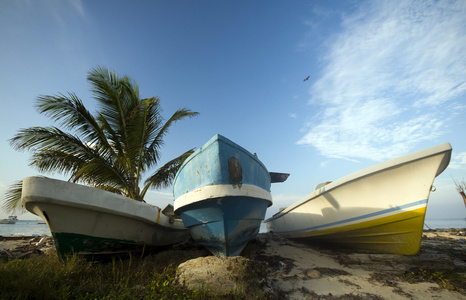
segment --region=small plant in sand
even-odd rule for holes
[[[464,179],[463,177],[462,181],[457,181],[453,179],[454,182],[456,186],[456,188],[459,193],[462,197],[466,207],[466,196],[465,192],[466,188],[466,184]]]
[[[418,269],[405,272],[403,276],[408,282],[412,283],[429,281],[438,283],[440,289],[444,289],[456,291],[462,295],[466,295],[466,289],[465,282],[466,284],[466,279],[464,275],[456,272],[450,271],[428,270],[422,269]]]

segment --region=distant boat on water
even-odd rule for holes
[[[300,240],[307,243],[322,242],[336,244],[347,247],[386,253],[409,255],[417,254],[420,249],[426,209],[434,179],[446,169],[450,161],[452,149],[450,143],[446,143],[387,161],[349,175],[330,183],[319,184],[312,193],[265,221],[268,230],[276,234],[287,238]]]
[[[272,206],[272,198],[270,193],[271,177],[266,168],[258,158],[240,146],[221,135],[216,135],[189,157],[180,168],[174,180],[174,192],[175,200],[174,205],[175,213],[181,216],[185,226],[189,228],[192,238],[218,256],[238,256],[250,239],[255,237],[259,231],[261,223],[264,219],[267,207]],[[272,178],[278,182],[286,180],[288,174],[273,173]]]
[[[17,220],[17,216],[9,216],[8,219],[4,219],[0,220],[0,224],[14,224],[16,223],[18,219]]]
[[[23,180],[22,199],[23,206],[30,212],[39,216],[47,223],[51,231],[58,254],[62,257],[74,253],[85,256],[116,254],[123,254],[129,251],[161,247],[181,242],[189,238],[189,232],[183,225],[181,220],[169,213],[170,209],[163,210],[155,206],[96,188],[43,177],[28,177]]]

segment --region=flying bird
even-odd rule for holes
[[[303,80],[303,81],[307,81],[310,77],[309,75],[308,77]]]

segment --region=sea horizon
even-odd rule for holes
[[[31,236],[38,235],[36,236],[46,235],[50,236],[51,234],[50,230],[47,224],[39,224],[37,218],[32,220],[19,220],[14,224],[0,224],[0,236],[13,236],[17,235]],[[466,218],[426,218],[424,224],[424,230],[435,229],[466,228]],[[264,223],[262,223],[260,229],[260,233],[266,233],[266,227]]]

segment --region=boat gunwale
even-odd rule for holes
[[[92,206],[74,206],[66,205],[55,202],[54,203],[46,201],[35,201],[34,205],[38,207],[42,212],[43,210],[39,206],[40,204],[44,204],[57,206],[64,207],[70,209],[79,209],[92,212],[93,211],[104,214],[131,219],[143,223],[153,226],[156,226],[168,231],[185,231],[189,229],[185,227],[181,221],[175,220],[176,223],[179,223],[178,226],[169,223],[167,225],[162,224],[160,222],[157,222],[157,215],[155,220],[149,219],[132,214],[118,213],[119,211],[114,210],[110,210],[100,209],[98,210],[92,209]],[[46,220],[47,226],[49,224]],[[169,224],[172,226],[167,226]]]
[[[208,141],[204,145],[198,149],[187,158],[180,167],[175,176],[173,183],[173,188],[177,180],[178,176],[189,162],[201,153],[205,149],[209,148],[213,144],[218,141],[223,142],[237,149],[246,154],[263,168],[268,175],[268,170],[264,164],[259,160],[257,156],[254,155],[249,151],[243,147],[220,134],[216,134]]]
[[[191,204],[208,199],[212,199],[234,197],[245,197],[256,198],[266,200],[270,202],[270,207],[273,203],[273,199],[270,192],[258,186],[251,184],[242,184],[241,187],[228,184],[218,184],[214,185],[203,186],[187,193],[185,193],[176,198],[174,202],[174,210],[175,212],[185,206],[191,205]]]
[[[80,188],[88,188],[90,192],[96,192],[114,197],[115,199],[112,206],[105,206],[97,195],[91,198],[96,198],[98,203],[94,202],[84,202],[70,201],[64,196],[59,196],[50,194],[46,195],[37,196],[32,193],[25,195],[23,193],[22,201],[24,206],[37,206],[41,212],[42,211],[41,204],[51,205],[65,207],[72,209],[75,208],[90,211],[96,211],[107,214],[122,217],[129,218],[149,224],[151,224],[166,228],[172,231],[182,231],[187,230],[181,222],[177,221],[171,225],[167,219],[167,224],[161,224],[160,220],[163,218],[169,219],[169,217],[162,214],[162,209],[157,206],[142,202],[120,195],[88,186],[72,183],[50,178],[38,176],[32,176],[24,179],[23,182],[26,182],[32,179],[42,181],[39,185],[42,185],[44,181],[52,181],[62,185],[72,185],[75,189],[77,185]],[[123,203],[130,203],[129,205],[142,208],[143,214],[134,212],[132,213],[126,212],[119,209]],[[154,213],[149,216],[148,210],[152,210]],[[27,198],[32,200],[23,201]],[[114,203],[118,201],[121,203]],[[33,183],[35,186],[37,183]]]
[[[450,161],[452,148],[450,143],[445,143],[401,156],[369,167],[355,172],[340,178],[318,189],[307,195],[284,210],[280,211],[268,219],[263,222],[268,223],[285,215],[297,208],[328,192],[357,180],[388,170],[396,168],[430,157],[449,152],[449,156],[446,160],[445,157],[439,165],[436,175],[437,176],[445,170],[448,165],[444,160]]]

